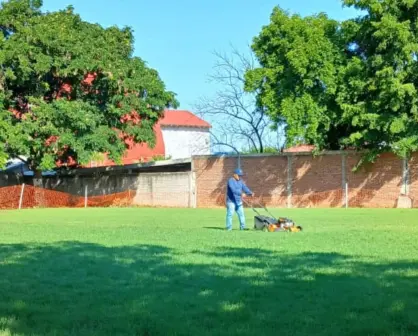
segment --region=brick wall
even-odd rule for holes
[[[246,175],[245,180],[247,184],[267,206],[284,207],[290,205],[294,207],[341,207],[346,205],[345,188],[346,182],[348,187],[348,207],[372,207],[391,208],[395,207],[402,188],[403,160],[392,154],[383,154],[373,163],[365,166],[357,172],[352,171],[361,156],[349,152],[345,153],[330,152],[323,155],[314,157],[305,153],[279,155],[253,156],[247,156],[241,157],[241,166]],[[237,166],[238,157],[194,157],[193,162],[193,169],[196,176],[196,194],[197,207],[215,207],[224,206],[226,182]],[[409,164],[410,172],[410,196],[417,201],[412,205],[418,208],[418,154],[414,154]]]
[[[398,157],[392,154],[383,154],[375,163],[366,165],[356,173],[351,171],[361,157],[353,154],[347,157],[347,180],[349,188],[349,206],[354,207],[370,207],[391,208],[396,207],[397,201],[401,191],[402,181],[403,161]]]
[[[342,184],[342,158],[339,156],[332,155],[328,156],[321,156],[314,159],[310,156],[288,156],[292,163],[292,172],[291,176],[292,186],[292,194],[291,203],[293,207],[330,207],[341,206],[343,201]]]
[[[414,207],[418,208],[418,153],[413,154],[409,162],[409,176],[404,174],[403,160],[391,154],[384,154],[373,164],[367,165],[355,173],[351,171],[361,157],[352,153],[329,153],[316,157],[302,153],[292,153],[283,155],[249,156],[241,157],[240,164],[246,174],[245,181],[256,194],[258,200],[271,207],[345,207],[345,183],[348,185],[348,207],[396,207],[398,198],[406,181]],[[193,162],[193,172],[120,174],[91,177],[82,176],[61,178],[48,178],[43,181],[43,188],[35,187],[27,180],[23,195],[22,206],[26,208],[39,206],[52,207],[84,207],[86,190],[88,195],[88,206],[105,206],[124,205],[192,207],[196,205],[201,208],[216,207],[224,207],[225,201],[226,181],[232,174],[238,163],[238,157],[194,157]],[[23,181],[12,176],[0,175],[0,209],[14,209],[18,207]]]
[[[274,156],[268,157],[249,157],[241,158],[241,167],[246,173],[245,182],[255,194],[265,202],[282,206],[285,206],[287,201],[287,173],[288,165],[286,157]],[[226,158],[212,158],[194,158],[193,164],[196,181],[197,199],[197,207],[216,207],[225,205],[225,193],[226,181],[231,175],[233,171],[237,166],[237,158],[232,157]]]

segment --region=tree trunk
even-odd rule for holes
[[[41,207],[41,208],[45,206],[45,195],[43,186],[42,171],[38,170],[35,170],[34,179],[33,177],[34,194],[34,198],[35,202],[34,207]]]

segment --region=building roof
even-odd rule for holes
[[[113,172],[113,173],[126,171],[130,170],[134,171],[151,172],[155,171],[157,172],[190,171],[191,158],[186,159],[173,159],[150,162],[137,163],[118,165],[114,165],[114,164],[106,166],[103,165],[95,167],[80,167],[73,169],[60,171],[60,175],[69,175],[86,174],[98,172]]]
[[[164,115],[159,121],[158,124],[162,126],[186,127],[194,127],[207,128],[211,128],[211,125],[191,112],[186,110],[165,110]]]
[[[35,175],[33,171],[29,169],[28,165],[20,160],[16,159],[12,159],[7,162],[6,166],[7,167],[3,170],[0,169],[0,173],[8,173],[21,174],[24,176],[33,176]],[[53,169],[48,171],[42,171],[42,176],[52,176],[56,175],[56,173]]]
[[[164,140],[161,128],[165,126],[178,127],[187,127],[210,128],[211,125],[191,112],[186,110],[165,110],[164,115],[156,124],[154,128],[156,139],[155,147],[151,147],[146,144],[135,144],[132,142],[127,143],[129,147],[126,151],[121,162],[125,165],[133,164],[150,161],[156,157],[165,157],[166,153]],[[117,165],[106,156],[102,162],[90,162],[87,167],[108,166]]]
[[[126,140],[125,142],[128,146],[122,159],[122,164],[126,165],[150,161],[151,160],[156,157],[165,157],[165,145],[160,125],[158,123],[154,126],[155,140],[156,142],[154,147],[149,146],[148,144],[144,143],[137,144],[132,141]],[[117,165],[104,154],[104,160],[97,162],[90,162],[86,167],[109,166],[113,166]]]
[[[212,128],[209,123],[195,115],[191,112],[186,110],[165,110],[164,115],[156,124],[154,127],[156,142],[154,147],[149,146],[145,143],[141,144],[136,144],[131,141],[126,141],[128,147],[122,159],[123,165],[135,164],[143,162],[151,161],[157,157],[160,158],[166,156],[165,145],[161,127],[167,126],[176,127],[200,128],[207,129]],[[113,166],[116,164],[108,158],[105,153],[103,159],[97,162],[91,162],[83,167]],[[91,78],[87,78],[88,82]],[[17,113],[17,111],[13,111],[13,113]]]

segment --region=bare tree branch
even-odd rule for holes
[[[233,150],[237,153],[239,154],[240,153],[238,149],[227,141],[225,141],[225,142],[219,139],[215,134],[211,132],[211,135],[212,137],[215,141],[216,145],[220,146],[219,145],[231,148]]]
[[[255,94],[244,92],[245,74],[247,71],[255,68],[255,58],[251,51],[247,54],[242,53],[232,46],[231,51],[229,55],[224,53],[214,52],[216,59],[214,71],[209,77],[211,81],[221,86],[221,89],[212,98],[202,97],[195,107],[197,114],[211,121],[213,127],[212,136],[213,144],[231,148],[236,151],[245,149],[262,153],[267,147],[279,149],[280,145],[276,140],[280,138],[279,133],[275,137],[271,129],[273,123],[268,117],[263,109],[257,106]]]

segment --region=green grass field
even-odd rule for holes
[[[26,210],[19,212],[0,212],[0,335],[75,335],[79,336],[106,335],[331,335],[418,335],[418,210],[373,210],[339,209],[273,210],[276,215],[288,216],[304,227],[303,233],[268,233],[249,231],[239,232],[236,216],[234,232],[223,232],[224,210],[131,209],[58,209],[54,210]],[[247,212],[248,223],[251,227],[253,212]]]

